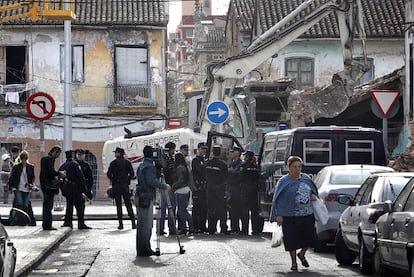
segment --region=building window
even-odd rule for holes
[[[314,59],[310,58],[290,58],[286,60],[286,66],[285,64],[286,72],[285,76],[296,79],[297,89],[302,89],[307,86],[314,87]]]
[[[148,49],[145,47],[139,47],[117,46],[115,49],[115,62],[116,80],[117,86],[121,86],[138,85],[148,84]]]
[[[367,65],[369,69],[360,79],[355,82],[356,85],[358,85],[366,83],[374,79],[374,59],[372,58],[367,58]],[[360,72],[360,70],[357,66],[353,66],[352,72],[352,76],[354,80]],[[354,58],[354,60],[362,64],[364,64],[364,58],[362,57],[356,57],[358,58]]]
[[[85,82],[84,81],[84,46],[82,45],[73,45],[72,48],[72,82],[79,83]],[[60,74],[61,82],[65,81],[64,80],[65,64],[64,45],[60,45]]]
[[[185,38],[193,38],[193,31],[195,30],[191,29],[186,29],[185,32]]]

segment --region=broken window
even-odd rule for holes
[[[285,64],[286,72],[285,76],[296,79],[297,89],[302,89],[306,87],[314,87],[314,59],[301,57],[297,57],[295,58],[290,58],[286,59],[286,66]]]
[[[72,82],[79,83],[85,82],[84,81],[84,46],[82,45],[73,45],[72,48]],[[64,51],[65,53],[64,45],[60,45],[60,76],[61,82],[64,82],[65,78],[65,56]]]
[[[355,84],[358,85],[366,83],[374,79],[374,59],[372,58],[367,58],[367,65],[369,69],[359,80],[356,80]],[[359,73],[361,71],[360,70],[357,66],[353,66],[352,69],[352,78],[355,79]],[[362,64],[364,64],[364,58],[362,57],[357,57],[352,59]]]

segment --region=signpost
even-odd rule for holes
[[[214,101],[209,104],[206,111],[206,116],[209,121],[213,124],[221,124],[227,121],[229,117],[230,113],[230,110],[228,106],[225,102],[221,101]]]
[[[48,94],[43,92],[39,92],[34,94],[29,97],[26,103],[26,109],[28,113],[31,117],[37,121],[40,121],[40,151],[42,158],[45,152],[44,131],[44,123],[43,121],[48,119],[52,116],[55,111],[55,102],[53,98]]]
[[[378,107],[381,112],[382,117],[383,137],[384,145],[388,154],[388,117],[391,117],[395,115],[395,112],[391,114],[394,106],[397,101],[400,94],[400,90],[371,90],[371,94]],[[377,115],[375,110],[373,108],[373,113]]]

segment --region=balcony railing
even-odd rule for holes
[[[154,87],[150,84],[140,85],[118,86],[113,89],[113,102],[109,104],[110,106],[123,107],[135,106],[152,107],[156,107],[157,105],[155,98]]]
[[[0,85],[0,109],[8,109],[12,106],[14,110],[19,109],[25,110],[26,102],[27,100],[33,92],[36,87],[34,83],[28,83],[24,84],[18,84],[4,85]]]

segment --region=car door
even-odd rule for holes
[[[399,267],[403,269],[408,269],[409,265],[407,257],[407,244],[411,241],[411,231],[413,227],[414,219],[414,193],[412,190],[405,204],[403,210],[399,212],[394,213],[394,222],[391,222],[391,231],[393,235],[393,238],[395,241],[392,253],[393,258],[395,259],[396,267]]]
[[[408,268],[406,249],[407,244],[409,241],[409,237],[407,234],[412,223],[411,217],[414,215],[414,203],[413,182],[410,181],[407,185],[401,192],[395,201],[393,211],[388,216],[387,222],[381,225],[382,233],[382,240],[386,242],[381,248],[381,254],[384,261],[393,267],[402,268]]]
[[[354,204],[347,209],[342,216],[343,220],[344,219],[341,226],[344,239],[348,241],[347,245],[352,249],[359,249],[358,244],[358,229],[360,213],[361,209],[361,205],[366,205],[367,201],[369,201],[369,196],[372,189],[373,177],[368,177],[357,191],[354,201]]]

